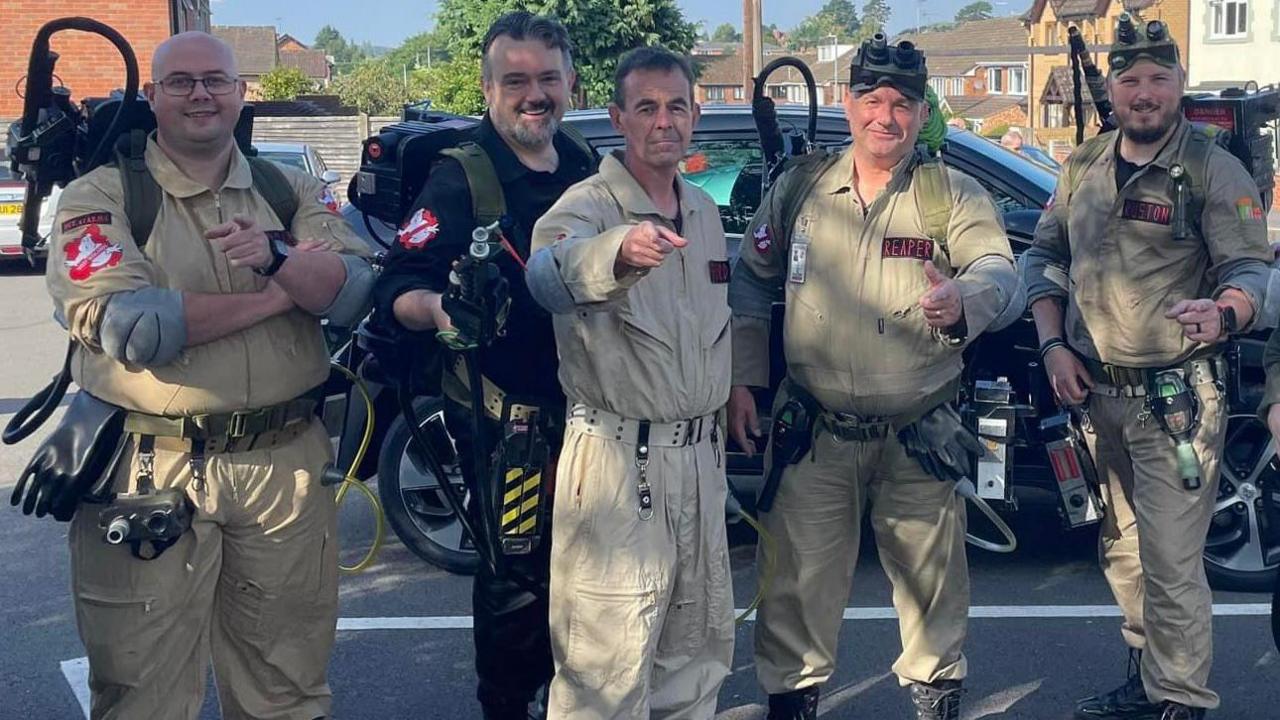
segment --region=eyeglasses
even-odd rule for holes
[[[197,83],[201,83],[210,95],[225,95],[231,93],[237,86],[239,79],[220,75],[197,77],[177,75],[156,81],[164,93],[169,96],[182,97],[189,96],[194,90]]]

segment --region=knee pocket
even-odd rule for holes
[[[656,610],[656,590],[652,588],[630,587],[579,583],[572,591],[569,636],[565,662],[561,672],[574,679],[574,684],[592,690],[600,690],[622,678],[647,676]]]

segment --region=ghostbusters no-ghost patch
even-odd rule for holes
[[[69,242],[64,246],[64,264],[71,280],[79,282],[86,280],[102,269],[117,266],[124,252],[119,244],[112,243],[102,234],[99,225],[93,224],[87,226],[77,239]]]
[[[403,247],[408,250],[416,250],[424,247],[439,234],[440,224],[438,219],[431,210],[423,208],[417,211],[404,225],[397,234],[398,240]]]
[[[761,254],[766,254],[772,246],[772,237],[770,229],[767,224],[762,224],[753,234],[754,245],[757,252]]]
[[[328,209],[332,213],[339,214],[339,204],[337,200],[330,189],[326,187],[317,197],[318,201]]]
[[[61,224],[61,232],[68,232],[77,228],[89,225],[110,225],[112,220],[110,212],[94,212],[68,219]]]

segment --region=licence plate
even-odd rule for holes
[[[0,215],[21,215],[23,208],[23,203],[0,203]]]

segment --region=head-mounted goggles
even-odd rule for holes
[[[854,93],[869,91],[882,86],[892,86],[904,95],[915,100],[923,100],[927,83],[927,70],[924,56],[910,41],[901,41],[896,46],[888,44],[885,34],[878,33],[861,45],[851,64],[850,88]]]

